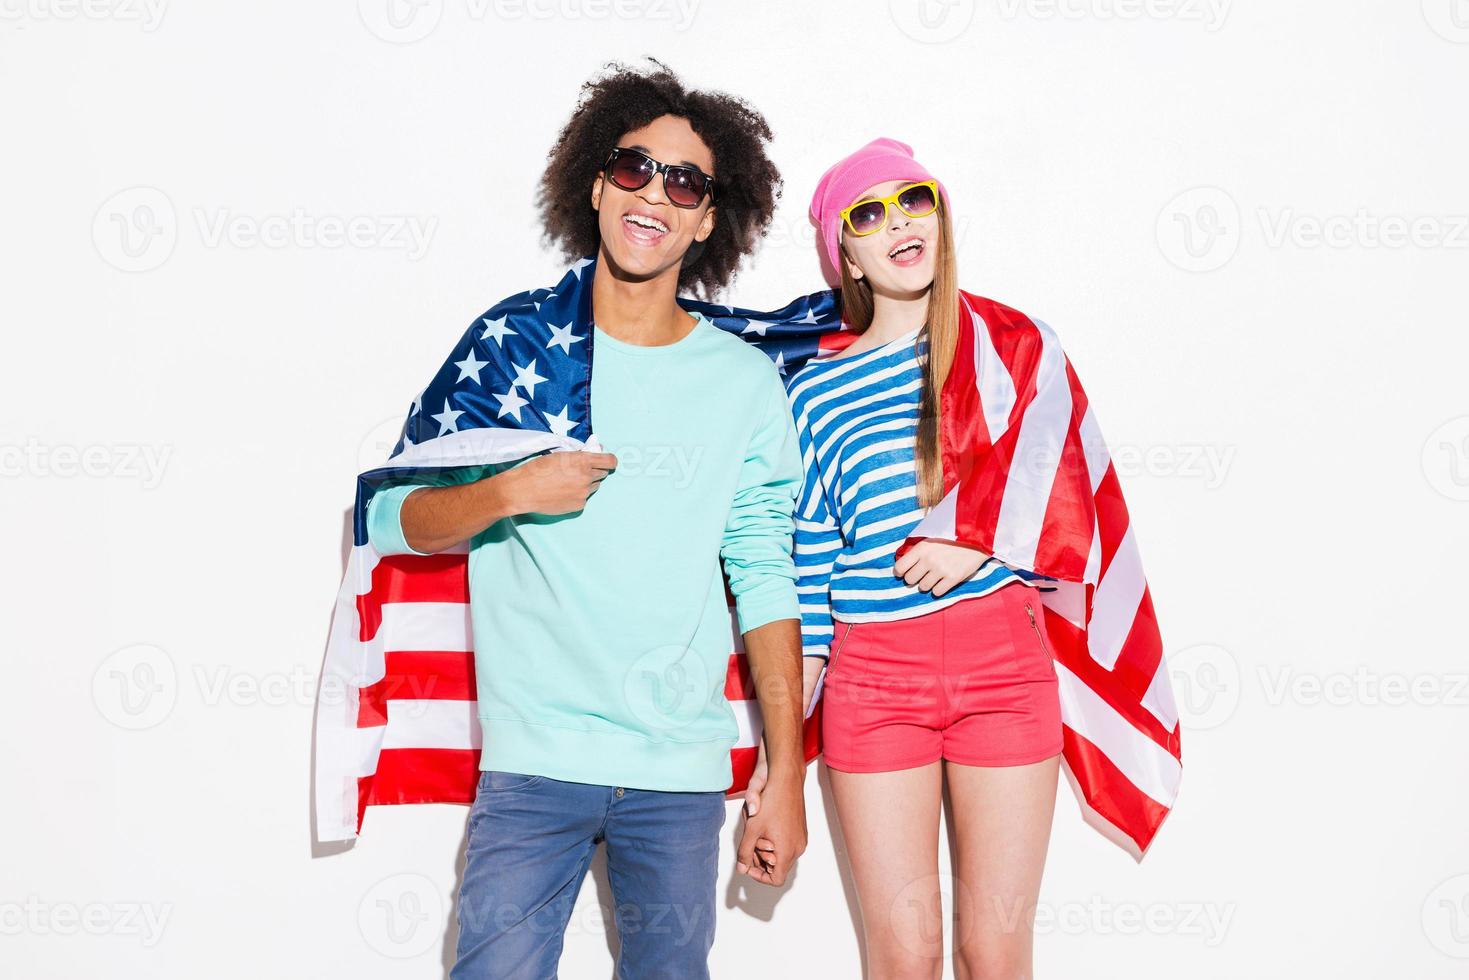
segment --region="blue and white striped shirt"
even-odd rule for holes
[[[1014,569],[992,558],[964,582],[938,598],[904,582],[893,570],[897,550],[926,513],[918,503],[914,443],[917,427],[922,379],[920,358],[927,354],[919,328],[860,355],[811,360],[786,382],[806,474],[795,512],[794,550],[804,655],[828,657],[834,617],[844,622],[892,621],[920,616],[993,591],[1016,580],[1046,580],[1033,572]]]

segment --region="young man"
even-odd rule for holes
[[[790,553],[793,503],[804,474],[781,380],[768,356],[675,302],[679,287],[720,288],[770,221],[780,178],[763,151],[770,130],[753,110],[728,96],[688,91],[660,65],[649,73],[621,69],[589,84],[554,149],[542,183],[546,232],[572,256],[597,255],[577,276],[591,276],[589,337],[559,331],[546,346],[590,343],[595,351],[589,398],[602,451],[557,452],[465,473],[449,485],[404,484],[377,492],[367,512],[369,541],[381,555],[437,553],[470,542],[470,603],[483,751],[459,905],[460,934],[454,978],[554,977],[569,914],[597,844],[605,840],[620,946],[618,977],[705,978],[714,931],[716,868],[736,724],[723,693],[731,637],[720,559],[728,578],[762,715],[768,772],[739,848],[739,869],[764,883],[781,884],[805,846],[799,615]],[[535,362],[507,395],[535,390]],[[514,343],[501,322],[492,342]],[[455,421],[446,402],[443,430]]]

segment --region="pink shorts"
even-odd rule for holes
[[[833,652],[823,685],[823,752],[828,766],[843,772],[882,772],[917,767],[942,759],[964,765],[994,767],[1030,764],[1058,755],[1062,747],[1058,684],[1038,591],[1017,583],[918,617],[890,622],[835,623]]]

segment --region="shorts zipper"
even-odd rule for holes
[[[1043,651],[1049,655],[1049,651],[1046,646],[1045,641],[1042,635],[1033,610],[1032,603],[1026,602],[1025,608],[1032,629],[1035,633]]]
[[[848,636],[854,624],[848,623],[846,631],[837,645],[836,650],[831,652],[828,662],[828,668],[834,663]]]

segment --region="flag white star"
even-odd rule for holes
[[[479,371],[488,364],[488,361],[481,361],[477,359],[474,351],[471,347],[466,358],[454,364],[461,370],[455,384],[471,377],[476,384],[480,383]]]
[[[449,400],[445,399],[443,412],[430,416],[440,424],[439,436],[458,431],[457,426],[457,419],[465,412],[451,409]]]
[[[569,323],[560,328],[551,323],[551,336],[546,345],[546,349],[556,346],[560,347],[564,353],[569,354],[571,344],[585,340],[585,337],[577,336],[571,333],[573,324]]]
[[[511,413],[518,424],[521,420],[519,414],[519,410],[531,402],[521,397],[512,384],[506,394],[492,393],[501,405],[497,417],[501,417]]]
[[[783,352],[777,352],[774,364],[777,368],[779,373],[783,376],[787,373],[785,363],[783,359]]]
[[[573,265],[572,270],[576,275],[580,280],[582,271],[593,263],[593,259],[589,258],[582,258]]]
[[[423,389],[414,399],[410,411],[410,418],[414,415],[422,412],[422,401],[427,389]]]
[[[580,421],[569,418],[569,405],[556,414],[547,413],[545,417],[553,433],[562,436],[568,436],[571,429],[578,425]]]
[[[481,340],[494,339],[499,346],[503,347],[503,338],[507,335],[519,335],[516,331],[509,329],[505,324],[505,316],[495,320],[487,318],[482,318],[485,328],[480,338]]]
[[[741,332],[741,336],[754,332],[764,339],[766,331],[771,324],[762,321],[751,319]]]
[[[529,397],[534,398],[534,389],[537,384],[547,381],[546,377],[538,375],[536,371],[536,359],[532,358],[527,366],[512,364],[517,374],[512,382],[512,387],[519,386],[523,388]]]
[[[807,324],[816,324],[818,321],[814,314],[814,308],[808,307],[808,311],[805,317],[795,322]]]

